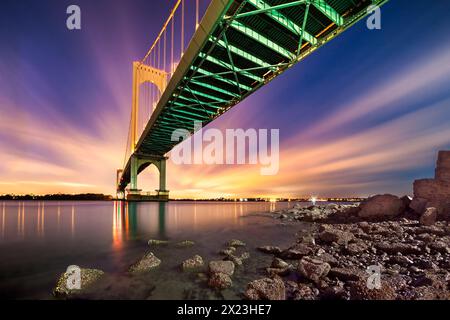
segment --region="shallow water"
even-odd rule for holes
[[[286,225],[275,219],[251,214],[280,210],[294,205],[294,203],[250,203],[188,202],[149,203],[99,202],[46,202],[26,201],[22,202],[0,202],[0,297],[18,299],[52,299],[52,290],[58,277],[70,265],[104,270],[107,274],[85,297],[96,299],[225,299],[240,298],[246,283],[264,275],[264,268],[270,264],[271,257],[257,252],[255,248],[262,245],[273,245],[287,246],[293,239],[295,232],[302,228],[301,224]],[[196,254],[201,255],[205,261],[223,258],[217,253],[225,247],[225,243],[234,238],[245,241],[251,256],[233,277],[233,287],[219,293],[209,289],[196,272],[181,272],[180,263]],[[140,276],[130,275],[126,272],[129,266],[143,256],[147,251],[151,251],[162,260],[160,267]],[[149,239],[160,239],[169,240],[169,245],[149,247],[147,243]],[[178,248],[175,243],[183,240],[192,240],[196,245],[186,248]]]

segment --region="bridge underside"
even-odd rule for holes
[[[387,0],[255,0],[213,0],[179,64],[136,146],[136,152],[140,154],[162,157],[180,142],[171,140],[172,132],[177,129],[184,129],[194,133],[194,122],[200,121],[205,125],[212,121],[282,73],[337,36],[369,13],[367,9],[371,4],[383,5]],[[123,190],[131,180],[131,157],[124,169],[118,188]]]

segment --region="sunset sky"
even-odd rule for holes
[[[413,179],[433,176],[437,150],[450,148],[450,22],[448,18],[450,7],[448,0],[424,1],[392,0],[382,8],[382,30],[371,31],[361,22],[256,93],[208,126],[223,130],[229,128],[280,128],[280,172],[274,176],[260,176],[260,165],[182,165],[168,164],[168,187],[173,197],[260,196],[366,196],[378,193],[411,194]],[[149,0],[95,0],[58,1],[5,0],[0,6],[0,193],[77,193],[86,192],[115,193],[115,171],[123,165],[131,105],[131,63],[142,58],[162,26],[174,1]],[[82,9],[82,30],[74,32],[66,29],[66,7],[77,3]],[[146,190],[157,189],[156,168],[139,175],[139,187]]]

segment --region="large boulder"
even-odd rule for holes
[[[383,195],[377,195],[372,197],[368,199],[360,205],[360,209],[358,216],[362,218],[374,219],[378,219],[386,217],[394,217],[398,216],[403,213],[406,208],[402,200],[396,196],[388,194]]]
[[[285,300],[286,298],[285,286],[283,281],[278,276],[273,278],[265,278],[253,281],[248,284],[245,293],[246,298],[253,300]]]
[[[134,264],[129,268],[129,272],[136,273],[145,272],[150,270],[159,266],[161,262],[161,260],[156,257],[152,252],[149,252],[143,256],[139,261]]]

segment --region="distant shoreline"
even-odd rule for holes
[[[59,194],[55,195],[44,195],[40,196],[34,195],[0,195],[0,201],[127,201],[125,200],[116,198],[110,195],[96,194],[80,194],[74,195]],[[237,202],[242,203],[261,203],[270,202],[270,200],[265,198],[227,199],[223,198],[215,199],[190,199],[169,199],[169,201],[176,202],[216,202],[233,203]],[[324,198],[316,202],[360,202],[366,199],[353,197],[351,198]],[[274,202],[311,202],[309,199],[303,198],[290,199],[286,198],[279,198]]]

